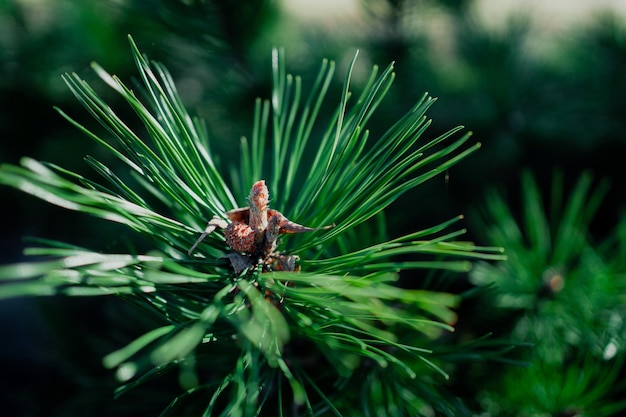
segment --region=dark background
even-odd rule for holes
[[[129,111],[115,94],[99,81],[88,66],[92,60],[127,82],[136,74],[126,36],[131,33],[142,52],[168,66],[189,109],[207,120],[214,147],[223,163],[237,159],[238,138],[251,132],[254,98],[270,96],[270,48],[284,45],[289,72],[302,75],[305,87],[311,83],[324,56],[339,64],[328,104],[338,100],[346,67],[357,49],[360,55],[354,79],[356,89],[373,64],[384,67],[395,60],[396,83],[370,125],[372,136],[381,134],[427,91],[439,100],[428,114],[434,121],[427,134],[431,138],[462,123],[484,147],[449,172],[449,179],[437,178],[392,206],[389,217],[391,235],[439,222],[483,204],[485,189],[496,186],[516,197],[520,171],[530,169],[545,192],[556,168],[562,170],[569,185],[586,169],[597,179],[608,178],[613,185],[592,225],[592,239],[603,240],[619,221],[625,202],[624,162],[626,153],[626,25],[622,16],[599,7],[577,19],[576,6],[546,15],[534,12],[532,8],[508,14],[498,9],[479,8],[472,0],[362,0],[348,13],[340,3],[324,11],[259,0],[235,3],[224,0],[33,1],[1,0],[0,15],[0,162],[17,164],[22,156],[48,161],[95,178],[81,158],[89,154],[114,167],[116,162],[93,142],[79,133],[52,109],[56,105],[91,128],[96,127],[64,85],[59,75],[74,71],[89,82],[122,116]],[[117,300],[91,299],[51,299],[0,301],[0,398],[9,416],[78,415],[88,409],[91,415],[132,415],[131,402],[109,403],[114,381],[98,359],[120,345],[146,323],[127,323],[121,328],[109,329],[129,308]],[[51,238],[109,252],[125,246],[126,232],[97,220],[63,210],[5,187],[1,189],[0,263],[20,262],[25,236]],[[470,238],[481,240],[480,230],[468,219]],[[150,398],[156,411],[168,401]]]

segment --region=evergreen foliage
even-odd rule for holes
[[[508,326],[511,338],[534,345],[520,359],[528,361],[530,367],[522,369],[509,368],[497,379],[489,378],[483,395],[487,410],[493,415],[514,416],[557,415],[609,416],[618,415],[626,406],[623,396],[626,387],[620,380],[624,370],[626,325],[624,321],[626,281],[623,265],[623,236],[620,228],[603,242],[594,243],[588,230],[609,187],[605,180],[595,185],[589,172],[582,174],[570,192],[566,192],[561,171],[555,173],[548,204],[544,204],[542,195],[532,175],[526,171],[522,176],[522,213],[518,216],[512,212],[502,193],[492,191],[486,198],[482,229],[489,243],[503,246],[509,256],[507,262],[495,264],[479,263],[470,274],[476,285],[493,285],[487,305],[514,313],[501,315],[509,318]]]
[[[239,382],[218,388],[204,384],[215,375],[219,379],[257,359],[238,360],[242,344],[216,341],[202,343],[177,365],[154,369],[150,353],[198,318],[179,325],[163,317],[163,308],[177,321],[185,318],[178,308],[202,287],[202,301],[218,293],[229,263],[218,258],[229,253],[218,230],[189,257],[185,252],[212,216],[245,204],[251,180],[270,179],[271,206],[304,225],[321,226],[325,195],[293,212],[321,139],[336,121],[346,73],[355,49],[361,50],[350,79],[353,93],[346,106],[346,116],[364,91],[369,63],[398,62],[384,99],[367,118],[369,137],[359,160],[426,89],[438,97],[438,104],[427,108],[432,121],[413,149],[461,122],[473,128],[482,148],[432,181],[422,183],[368,220],[333,235],[321,232],[283,237],[279,250],[300,256],[301,274],[338,276],[345,267],[352,278],[378,271],[400,272],[400,279],[384,285],[449,293],[460,305],[454,334],[444,330],[435,338],[393,325],[383,328],[399,337],[395,343],[432,350],[418,355],[393,348],[385,349],[419,375],[413,380],[403,366],[371,367],[375,359],[365,358],[341,383],[325,356],[346,357],[334,351],[322,352],[274,299],[269,298],[287,320],[289,339],[280,352],[288,359],[297,358],[305,372],[297,374],[313,404],[323,399],[306,379],[311,379],[345,415],[398,413],[398,403],[428,415],[435,403],[442,414],[489,416],[619,416],[623,411],[623,278],[626,242],[626,222],[622,220],[626,183],[623,178],[626,26],[620,14],[590,14],[580,21],[565,23],[578,3],[551,17],[549,30],[529,14],[477,16],[477,0],[366,0],[338,25],[334,8],[325,21],[291,16],[290,2],[250,0],[235,7],[223,0],[34,1],[6,0],[0,3],[0,159],[7,179],[47,199],[97,216],[84,216],[31,197],[14,187],[0,187],[3,217],[1,263],[23,262],[3,267],[8,276],[0,284],[0,392],[0,415],[60,416],[129,415],[203,415],[208,396],[219,390],[214,409],[226,406]],[[219,198],[224,210],[207,209],[212,202],[161,190],[185,172],[163,173],[152,165],[163,184],[152,183],[117,155],[130,156],[103,126],[96,124],[58,75],[75,69],[79,75],[66,78],[81,91],[92,85],[102,99],[104,118],[112,112],[156,154],[161,155],[137,113],[159,117],[144,83],[127,84],[147,111],[129,105],[117,80],[114,89],[100,88],[102,70],[91,71],[85,63],[94,60],[125,81],[137,72],[126,46],[126,33],[133,33],[143,52],[171,69],[181,100],[202,119],[196,136],[210,145],[207,151],[232,198]],[[282,143],[284,168],[307,130],[298,131],[306,106],[317,116],[298,164],[277,180],[273,173],[274,107],[269,49],[276,44],[286,47],[289,69],[302,77],[284,76],[282,115],[297,105],[296,117],[275,125],[291,139]],[[444,258],[444,243],[477,237],[484,244],[506,247],[512,261],[479,266],[472,277],[478,288],[465,281],[468,257]],[[281,389],[262,407],[266,415],[291,412],[291,388],[279,369],[272,368]],[[338,76],[329,76],[314,94],[322,57],[335,57]],[[137,373],[112,401],[116,372],[130,371],[137,364]],[[309,284],[276,283],[265,274],[247,281],[302,291]],[[154,307],[138,289],[153,287],[169,294]],[[569,186],[583,169],[612,180],[610,189],[585,174],[578,186]],[[468,214],[468,237],[447,236],[459,232],[458,212]],[[160,140],[167,154],[178,154],[185,141]],[[222,317],[213,326],[250,340]],[[404,303],[384,301],[384,306],[415,315]],[[467,208],[486,205],[482,225]],[[82,247],[23,237],[34,235],[76,243]],[[239,136],[248,135],[255,112],[259,121],[242,148]],[[532,347],[512,351],[499,338]],[[58,105],[81,129],[75,127],[51,108]],[[495,186],[508,190],[508,195],[490,192],[483,202],[484,191]],[[24,167],[15,167],[23,154],[57,165],[24,159]],[[255,160],[261,138],[265,141],[263,162]],[[431,154],[457,140],[453,137],[428,150]],[[447,373],[448,380],[421,359],[420,355]],[[563,180],[557,175],[550,189],[553,167],[562,168]],[[85,141],[82,128],[103,140]],[[94,292],[115,296],[66,297]],[[92,166],[114,182],[93,176]],[[326,98],[318,109],[316,100],[324,90]],[[436,253],[430,253],[428,242],[437,242]],[[158,69],[149,66],[163,88]],[[360,194],[352,204],[368,203]],[[205,283],[214,269],[218,278]]]
[[[357,407],[362,415],[460,415],[468,412],[441,384],[448,376],[440,337],[453,329],[459,296],[425,289],[402,289],[395,284],[399,271],[419,269],[467,272],[473,259],[503,260],[502,250],[457,240],[465,232],[457,226],[460,216],[439,225],[385,240],[383,212],[405,192],[442,173],[479,147],[467,144],[469,133],[457,138],[458,127],[430,141],[422,138],[430,122],[424,114],[435,101],[426,95],[380,138],[370,139],[366,125],[393,82],[392,65],[380,73],[376,67],[358,95],[349,89],[354,60],[348,71],[339,103],[330,121],[316,118],[334,70],[334,62],[325,60],[308,95],[300,78],[287,74],[281,51],[274,51],[272,99],[257,100],[252,137],[242,140],[240,165],[222,166],[213,153],[205,124],[187,112],[165,67],[143,56],[131,40],[132,51],[142,82],[132,89],[94,63],[94,71],[129,104],[141,123],[141,132],[119,117],[90,85],[75,75],[63,76],[71,91],[107,132],[100,135],[59,110],[68,120],[124,163],[127,170],[117,173],[90,155],[84,160],[107,181],[105,185],[56,165],[23,158],[21,166],[3,165],[0,169],[0,182],[56,205],[123,225],[150,242],[150,253],[108,254],[57,242],[42,242],[25,253],[38,259],[1,267],[2,298],[41,295],[97,296],[115,295],[156,314],[163,323],[103,358],[105,367],[116,370],[120,394],[162,374],[178,368],[181,392],[162,413],[173,416],[181,410],[200,409],[199,415],[352,415]],[[295,271],[267,271],[259,265],[234,274],[225,258],[230,252],[221,233],[212,232],[190,257],[187,253],[211,215],[225,217],[228,210],[248,205],[244,196],[252,183],[266,178],[272,197],[271,206],[297,222],[313,226],[335,223],[334,229],[286,237],[278,245],[279,251],[301,259]],[[314,138],[312,131],[321,124],[323,135]],[[474,357],[483,357],[477,342]]]

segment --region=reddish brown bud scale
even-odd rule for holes
[[[226,215],[232,222],[239,221],[237,222],[242,222],[248,224],[249,220],[250,211],[249,207],[243,207],[245,208],[240,208],[231,210],[226,213]]]
[[[265,236],[263,252],[269,254],[273,253],[276,248],[277,244],[277,240],[280,233],[280,229],[281,217],[280,213],[276,213],[271,216],[268,220],[268,225],[265,231]]]
[[[240,253],[249,253],[254,247],[255,237],[255,233],[249,226],[244,223],[238,222],[233,222],[228,225],[225,230],[225,234],[226,242],[230,247],[233,250]]]

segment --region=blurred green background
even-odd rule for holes
[[[585,230],[591,243],[614,239],[626,201],[626,182],[623,178],[626,149],[626,3],[618,1],[378,0],[325,1],[127,0],[0,0],[0,163],[18,163],[22,155],[48,161],[95,178],[81,158],[88,154],[113,167],[117,162],[53,111],[55,105],[88,126],[96,126],[62,82],[61,73],[78,72],[131,124],[135,119],[115,94],[96,79],[88,64],[93,60],[126,81],[136,74],[126,36],[131,33],[143,53],[169,67],[188,109],[207,120],[215,151],[224,165],[237,160],[239,138],[251,132],[254,98],[270,96],[271,47],[285,47],[288,71],[302,75],[305,87],[313,81],[323,57],[338,62],[334,97],[339,97],[346,68],[357,49],[360,55],[353,81],[357,89],[373,64],[385,67],[394,60],[397,80],[370,126],[373,136],[381,134],[426,92],[440,99],[430,112],[433,123],[427,134],[432,137],[463,124],[484,147],[448,173],[402,199],[387,216],[391,236],[437,223],[460,213],[466,214],[469,237],[483,244],[493,244],[471,214],[486,204],[485,192],[495,187],[506,192],[513,216],[523,213],[520,173],[526,169],[534,176],[540,196],[550,194],[555,170],[562,172],[564,196],[586,169],[596,181],[607,178],[611,186]],[[108,401],[115,381],[101,368],[100,358],[151,323],[116,323],[129,309],[117,300],[15,300],[0,303],[0,415],[79,415],[87,409],[93,415],[155,415],[168,399],[149,397],[152,405]],[[20,261],[25,235],[56,239],[108,252],[127,249],[127,232],[3,188],[0,192],[3,219],[0,237],[0,263]],[[486,379],[493,384],[511,377],[504,369],[459,370],[463,378],[476,378],[476,384],[453,380],[451,389],[481,415],[578,415],[574,414],[511,414],[490,405],[496,397],[482,393]],[[461,312],[460,335],[475,336],[487,331],[510,336],[510,312],[481,311],[470,300]],[[472,285],[462,278],[454,290],[462,291]],[[485,324],[485,314],[497,317]]]

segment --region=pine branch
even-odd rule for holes
[[[304,414],[319,415],[327,411],[342,415],[345,406],[329,387],[338,383],[346,395],[361,388],[389,392],[399,413],[414,413],[417,394],[394,395],[396,373],[422,393],[444,392],[435,379],[448,376],[433,354],[439,335],[453,329],[458,296],[431,291],[401,289],[394,285],[400,270],[415,269],[469,271],[472,259],[503,260],[502,250],[456,240],[465,230],[451,229],[460,218],[388,241],[363,242],[359,249],[350,243],[356,227],[368,222],[379,237],[384,235],[383,211],[404,193],[439,174],[478,149],[478,144],[466,146],[470,134],[456,137],[459,127],[433,140],[421,139],[429,124],[425,114],[435,100],[426,95],[380,138],[371,138],[366,125],[393,82],[392,65],[379,74],[376,67],[359,95],[349,89],[353,60],[335,114],[328,120],[317,120],[336,65],[325,60],[305,102],[301,78],[287,74],[281,51],[273,51],[274,86],[271,101],[257,101],[252,138],[242,141],[241,166],[230,170],[233,188],[212,155],[203,122],[188,115],[165,68],[141,55],[131,38],[131,49],[142,80],[141,95],[94,63],[96,74],[128,102],[147,132],[145,139],[133,131],[86,83],[73,74],[62,77],[77,98],[108,133],[105,139],[58,110],[66,119],[122,161],[128,171],[117,173],[90,156],[85,160],[106,180],[106,186],[57,166],[24,158],[21,167],[3,165],[0,169],[0,182],[65,208],[122,224],[151,241],[155,249],[147,255],[105,254],[60,243],[28,249],[27,255],[50,259],[0,267],[1,297],[61,294],[75,296],[117,295],[156,314],[166,322],[104,358],[104,366],[116,369],[122,393],[177,367],[184,373],[183,391],[163,414],[171,414],[194,393],[206,391],[205,414],[235,412],[242,416],[257,415],[266,407],[300,409]],[[267,223],[282,232],[273,212],[314,227],[335,223],[331,230],[296,229],[307,233],[270,238],[271,227],[252,224],[253,197],[245,203],[244,193],[265,178],[273,195]],[[233,249],[235,217],[241,230],[253,228],[255,239],[237,253]],[[447,409],[448,396],[424,396],[422,402],[434,401],[433,409]],[[433,259],[397,262],[397,255],[425,256]],[[212,217],[203,242],[194,247],[206,221]],[[362,405],[366,414],[382,403],[375,399]],[[210,379],[199,379],[195,369],[211,369]],[[311,372],[305,364],[312,360],[320,364],[320,373]],[[365,369],[375,369],[364,381],[353,378]],[[407,331],[417,335],[410,344],[401,340]],[[324,133],[317,141],[312,134],[321,126]],[[244,264],[240,270],[230,268],[237,262]],[[249,204],[250,208],[228,211]]]

